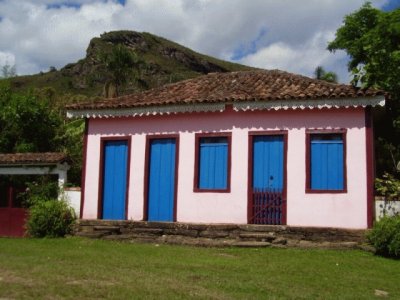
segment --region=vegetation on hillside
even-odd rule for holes
[[[143,67],[144,63],[137,55],[134,51],[121,44],[117,44],[110,53],[100,53],[100,61],[104,66],[108,74],[108,79],[105,83],[103,97],[110,98],[119,96],[121,90],[129,80],[131,82],[136,82],[140,76],[140,68]]]
[[[75,63],[68,64],[58,71],[54,69],[34,75],[16,77],[11,80],[12,87],[14,91],[28,90],[32,88],[52,87],[60,95],[68,94],[73,95],[102,96],[105,83],[111,78],[102,58],[112,53],[116,47],[122,47],[134,52],[138,60],[143,62],[136,70],[140,72],[140,76],[134,76],[128,79],[120,94],[127,94],[160,86],[165,84],[196,77],[211,72],[227,72],[254,69],[249,67],[221,60],[201,54],[176,43],[149,33],[141,33],[133,31],[114,31],[103,34],[91,40],[86,52],[86,57]]]

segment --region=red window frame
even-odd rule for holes
[[[347,129],[306,129],[306,160],[305,158],[306,166],[306,187],[305,192],[308,194],[330,194],[347,193],[347,142],[346,138],[347,134]],[[339,134],[342,136],[343,146],[343,189],[341,190],[319,190],[311,189],[311,134]]]
[[[230,132],[220,132],[216,133],[195,133],[195,152],[194,173],[194,177],[193,192],[198,193],[206,192],[209,193],[230,193],[231,189],[231,155],[232,133]],[[200,159],[199,155],[200,139],[203,138],[209,138],[212,137],[223,137],[227,138],[228,148],[227,161],[227,185],[226,189],[203,189],[199,188],[199,159]]]

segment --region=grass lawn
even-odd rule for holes
[[[59,239],[18,239],[0,238],[0,299],[38,299],[71,298],[77,299],[100,298],[126,299],[131,298],[169,299],[184,298],[225,299],[239,298],[244,299],[363,299],[376,298],[375,289],[389,292],[388,299],[400,299],[400,261],[376,257],[369,253],[357,251],[278,249],[243,249],[235,248],[213,249],[165,245],[133,244],[75,238]]]

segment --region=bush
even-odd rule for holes
[[[27,232],[33,237],[62,237],[71,232],[73,224],[76,218],[74,211],[65,201],[59,201],[54,199],[48,200],[36,201],[30,208],[29,217],[27,223]]]
[[[385,197],[385,200],[390,201],[396,200],[400,200],[400,180],[396,178],[392,175],[388,173],[384,173],[381,179],[377,178],[375,182],[375,188],[378,194]]]
[[[375,223],[373,229],[368,233],[367,238],[370,243],[375,247],[377,254],[385,256],[400,258],[400,217],[398,214],[397,216],[389,217],[386,216],[381,219]]]

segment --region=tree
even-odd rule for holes
[[[400,8],[387,13],[372,7],[368,1],[360,9],[345,17],[343,25],[337,30],[335,39],[328,44],[328,51],[345,50],[350,57],[348,68],[353,75],[352,83],[357,86],[380,88],[390,93],[392,101],[387,101],[385,115],[376,122],[376,131],[378,136],[376,153],[379,153],[377,168],[378,174],[388,171],[396,174],[396,162],[400,160],[400,71]]]
[[[332,72],[326,72],[324,68],[321,66],[317,66],[314,72],[315,78],[319,80],[322,80],[333,83],[337,83],[338,79],[338,77],[336,73]]]
[[[140,68],[143,63],[136,54],[134,51],[121,44],[118,44],[112,48],[111,53],[100,53],[100,60],[107,70],[109,74],[110,79],[106,82],[105,87],[105,96],[118,96],[120,92],[120,88],[125,84],[131,79],[135,80],[139,76],[139,72]],[[115,91],[110,92],[114,87]]]
[[[12,66],[7,63],[1,67],[1,71],[3,79],[4,78],[11,78],[16,76],[16,66],[14,65]]]
[[[391,93],[396,99],[400,98],[400,24],[400,9],[389,12],[384,12],[372,7],[370,3],[366,3],[357,11],[345,17],[344,25],[337,30],[335,39],[328,46],[328,50],[332,51],[341,50],[345,50],[351,59],[348,66],[353,75],[353,83],[365,86],[375,86],[383,89]]]
[[[39,98],[31,93],[25,95],[13,93],[10,88],[3,82],[0,88],[0,152],[6,153],[9,152],[45,152],[57,150],[59,143],[56,138],[61,127],[62,123],[62,117],[55,111],[51,107],[49,100],[45,98]]]

